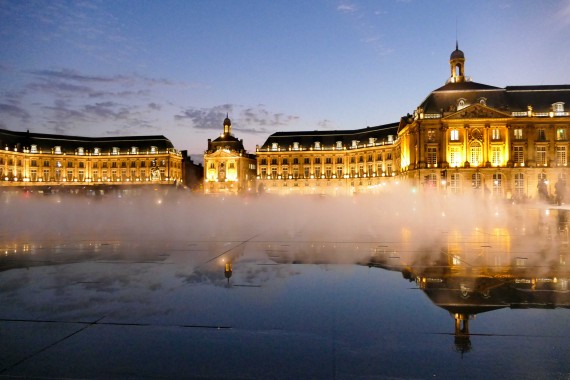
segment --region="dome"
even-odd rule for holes
[[[459,59],[465,59],[465,57],[463,51],[459,50],[458,47],[458,43],[456,43],[456,49],[451,53],[450,60]]]
[[[228,116],[224,119],[223,125],[225,126],[227,125],[231,126],[231,121]]]

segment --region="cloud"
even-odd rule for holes
[[[357,11],[358,9],[358,7],[354,4],[344,3],[337,6],[337,11],[341,12],[342,13],[353,13]]]
[[[162,106],[159,104],[153,102],[148,104],[148,108],[152,110],[158,111],[162,109]]]
[[[565,0],[567,1],[563,1],[561,6],[559,10],[555,13],[555,18],[559,20],[561,25],[565,27],[570,25],[570,0]]]
[[[29,119],[30,118],[30,114],[28,112],[21,108],[17,106],[9,104],[0,104],[0,115],[3,115],[19,119],[23,121],[25,121]]]
[[[221,130],[223,120],[226,116],[226,113],[230,114],[233,128],[242,132],[256,134],[267,134],[269,129],[282,128],[299,120],[299,116],[290,115],[286,115],[282,113],[274,113],[267,110],[264,105],[259,105],[251,107],[247,107],[229,104],[199,109],[194,108],[186,109],[180,114],[174,116],[175,120],[180,121],[190,121],[195,129],[206,129]]]

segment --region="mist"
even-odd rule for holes
[[[548,232],[556,231],[556,218],[548,213],[547,205],[538,203],[516,204],[475,195],[444,195],[434,192],[417,192],[407,185],[394,183],[378,194],[331,197],[327,196],[281,196],[267,195],[243,197],[204,196],[181,192],[160,193],[155,191],[139,196],[93,198],[61,195],[39,196],[3,195],[0,234],[5,245],[29,242],[48,242],[61,241],[162,243],[205,242],[236,242],[250,251],[266,257],[297,262],[340,263],[363,263],[371,256],[380,254],[408,265],[429,262],[453,251],[480,254],[523,257],[530,262],[554,257],[557,253]],[[223,254],[222,250],[211,253],[213,257]]]

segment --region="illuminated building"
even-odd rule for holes
[[[565,181],[568,173],[568,155],[570,119],[570,85],[524,86],[510,86],[500,88],[474,82],[465,75],[465,55],[456,47],[449,59],[451,75],[445,85],[431,92],[412,114],[402,119],[402,124],[397,136],[401,151],[401,176],[421,188],[433,188],[454,193],[463,193],[482,190],[495,196],[521,200],[537,196],[537,185],[543,181],[547,184],[550,195],[554,194],[554,185],[559,180]]]
[[[42,190],[63,188],[76,189],[90,186],[134,188],[144,185],[176,185],[182,180],[182,156],[165,136],[106,137],[98,138],[19,132],[1,129],[0,134],[0,186],[4,188],[21,188]]]
[[[301,132],[280,132],[272,134],[261,147],[256,148],[258,169],[257,174],[258,191],[277,194],[321,194],[334,195],[381,191],[382,187],[396,175],[399,169],[399,151],[396,142],[398,123],[354,130]]]
[[[255,182],[256,164],[255,155],[248,154],[244,148],[243,141],[233,136],[231,132],[231,120],[227,116],[223,123],[223,131],[219,137],[214,140],[208,139],[208,148],[204,154],[204,192],[207,194],[242,194],[255,191]]]

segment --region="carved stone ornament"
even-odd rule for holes
[[[500,112],[496,110],[480,104],[474,104],[470,106],[448,116],[444,119],[473,119],[496,118],[507,118],[511,116],[507,114]]]
[[[479,128],[472,128],[469,133],[469,141],[477,141],[481,142],[483,139],[482,133],[481,132]]]

